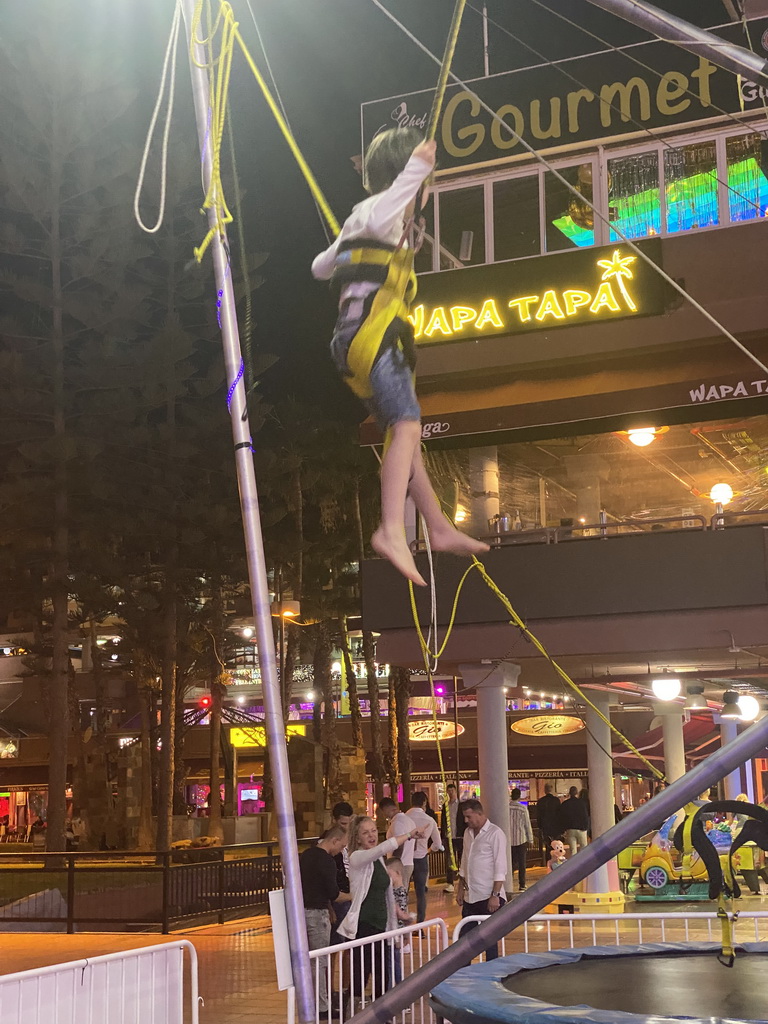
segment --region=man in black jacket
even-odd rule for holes
[[[588,840],[589,818],[587,801],[579,799],[579,790],[575,785],[569,788],[569,797],[562,804],[560,808],[560,826],[570,850],[571,856],[587,845]]]
[[[339,896],[335,858],[347,844],[347,831],[342,827],[334,824],[316,845],[303,851],[299,858],[299,863],[303,893],[304,911],[310,950],[323,948],[331,944],[331,925],[330,908]],[[319,962],[318,1002],[321,1016],[328,1013],[328,990],[327,957],[320,957]]]
[[[536,803],[537,815],[537,821],[545,851],[545,859],[549,858],[552,841],[559,838],[561,834],[560,817],[561,805],[560,801],[552,792],[553,787],[551,783],[545,783],[545,794]]]

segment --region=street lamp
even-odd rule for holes
[[[737,703],[741,711],[741,715],[742,721],[749,722],[755,721],[760,713],[761,708],[759,702],[754,696],[747,694],[743,694],[738,697]]]
[[[661,701],[666,702],[675,700],[679,695],[681,691],[681,683],[679,679],[675,678],[660,678],[652,681],[652,689],[655,696]]]
[[[739,704],[739,695],[737,691],[729,690],[723,694],[723,707],[720,714],[722,719],[739,721],[742,720],[742,710]]]

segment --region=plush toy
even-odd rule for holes
[[[551,856],[547,866],[549,873],[566,862],[565,844],[558,840],[554,840],[551,844]]]

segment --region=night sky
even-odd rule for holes
[[[275,77],[297,140],[340,222],[364,193],[350,158],[360,152],[360,103],[434,86],[438,69],[368,0],[232,0],[241,31],[258,62],[265,69],[249,5],[257,19]],[[281,357],[264,382],[273,397],[291,392],[308,401],[316,400],[355,422],[363,411],[334,374],[327,353],[336,304],[327,286],[311,281],[310,260],[327,243],[310,195],[244,60],[237,52],[230,88],[240,182],[247,193],[243,211],[249,250],[270,253],[254,305],[258,346]],[[98,45],[114,51],[115,63],[138,90],[131,125],[135,133],[137,174],[144,136],[153,105],[173,9],[173,0],[89,0],[70,7],[73,60],[77,45]],[[491,74],[603,48],[594,39],[547,12],[544,4],[567,12],[570,18],[616,45],[645,38],[640,32],[582,0],[488,0],[488,16],[519,38],[513,39],[492,23],[489,29]],[[453,0],[387,0],[386,6],[435,52],[441,56],[453,8]],[[465,80],[483,74],[481,0],[469,0],[453,68]],[[185,51],[180,48],[173,136],[191,142],[196,137]],[[708,25],[727,21],[721,0],[656,0],[665,8]],[[35,32],[35,8],[47,5],[33,0],[5,12],[5,34]]]

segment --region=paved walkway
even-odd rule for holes
[[[162,936],[143,933],[80,933],[73,935],[34,933],[0,933],[0,973],[6,973],[159,943],[182,937],[190,940],[198,951],[200,974],[200,992],[205,1001],[200,1016],[201,1024],[279,1024],[285,1020],[286,995],[277,989],[270,921],[268,917],[259,917]],[[460,915],[452,895],[443,893],[441,883],[435,882],[429,889],[428,917],[444,917],[451,932]],[[626,908],[638,912],[679,913],[712,909],[712,904],[705,902],[694,904],[639,904]],[[743,910],[768,909],[768,897],[743,900]],[[532,935],[530,948],[545,947],[546,933],[543,923]],[[598,927],[597,936],[606,931],[606,941],[614,942],[615,924]],[[568,921],[576,923],[578,918],[566,918],[551,927],[569,927]],[[591,937],[585,934],[581,941],[591,945]],[[533,869],[531,882],[541,871]],[[647,934],[649,941],[658,936]]]

